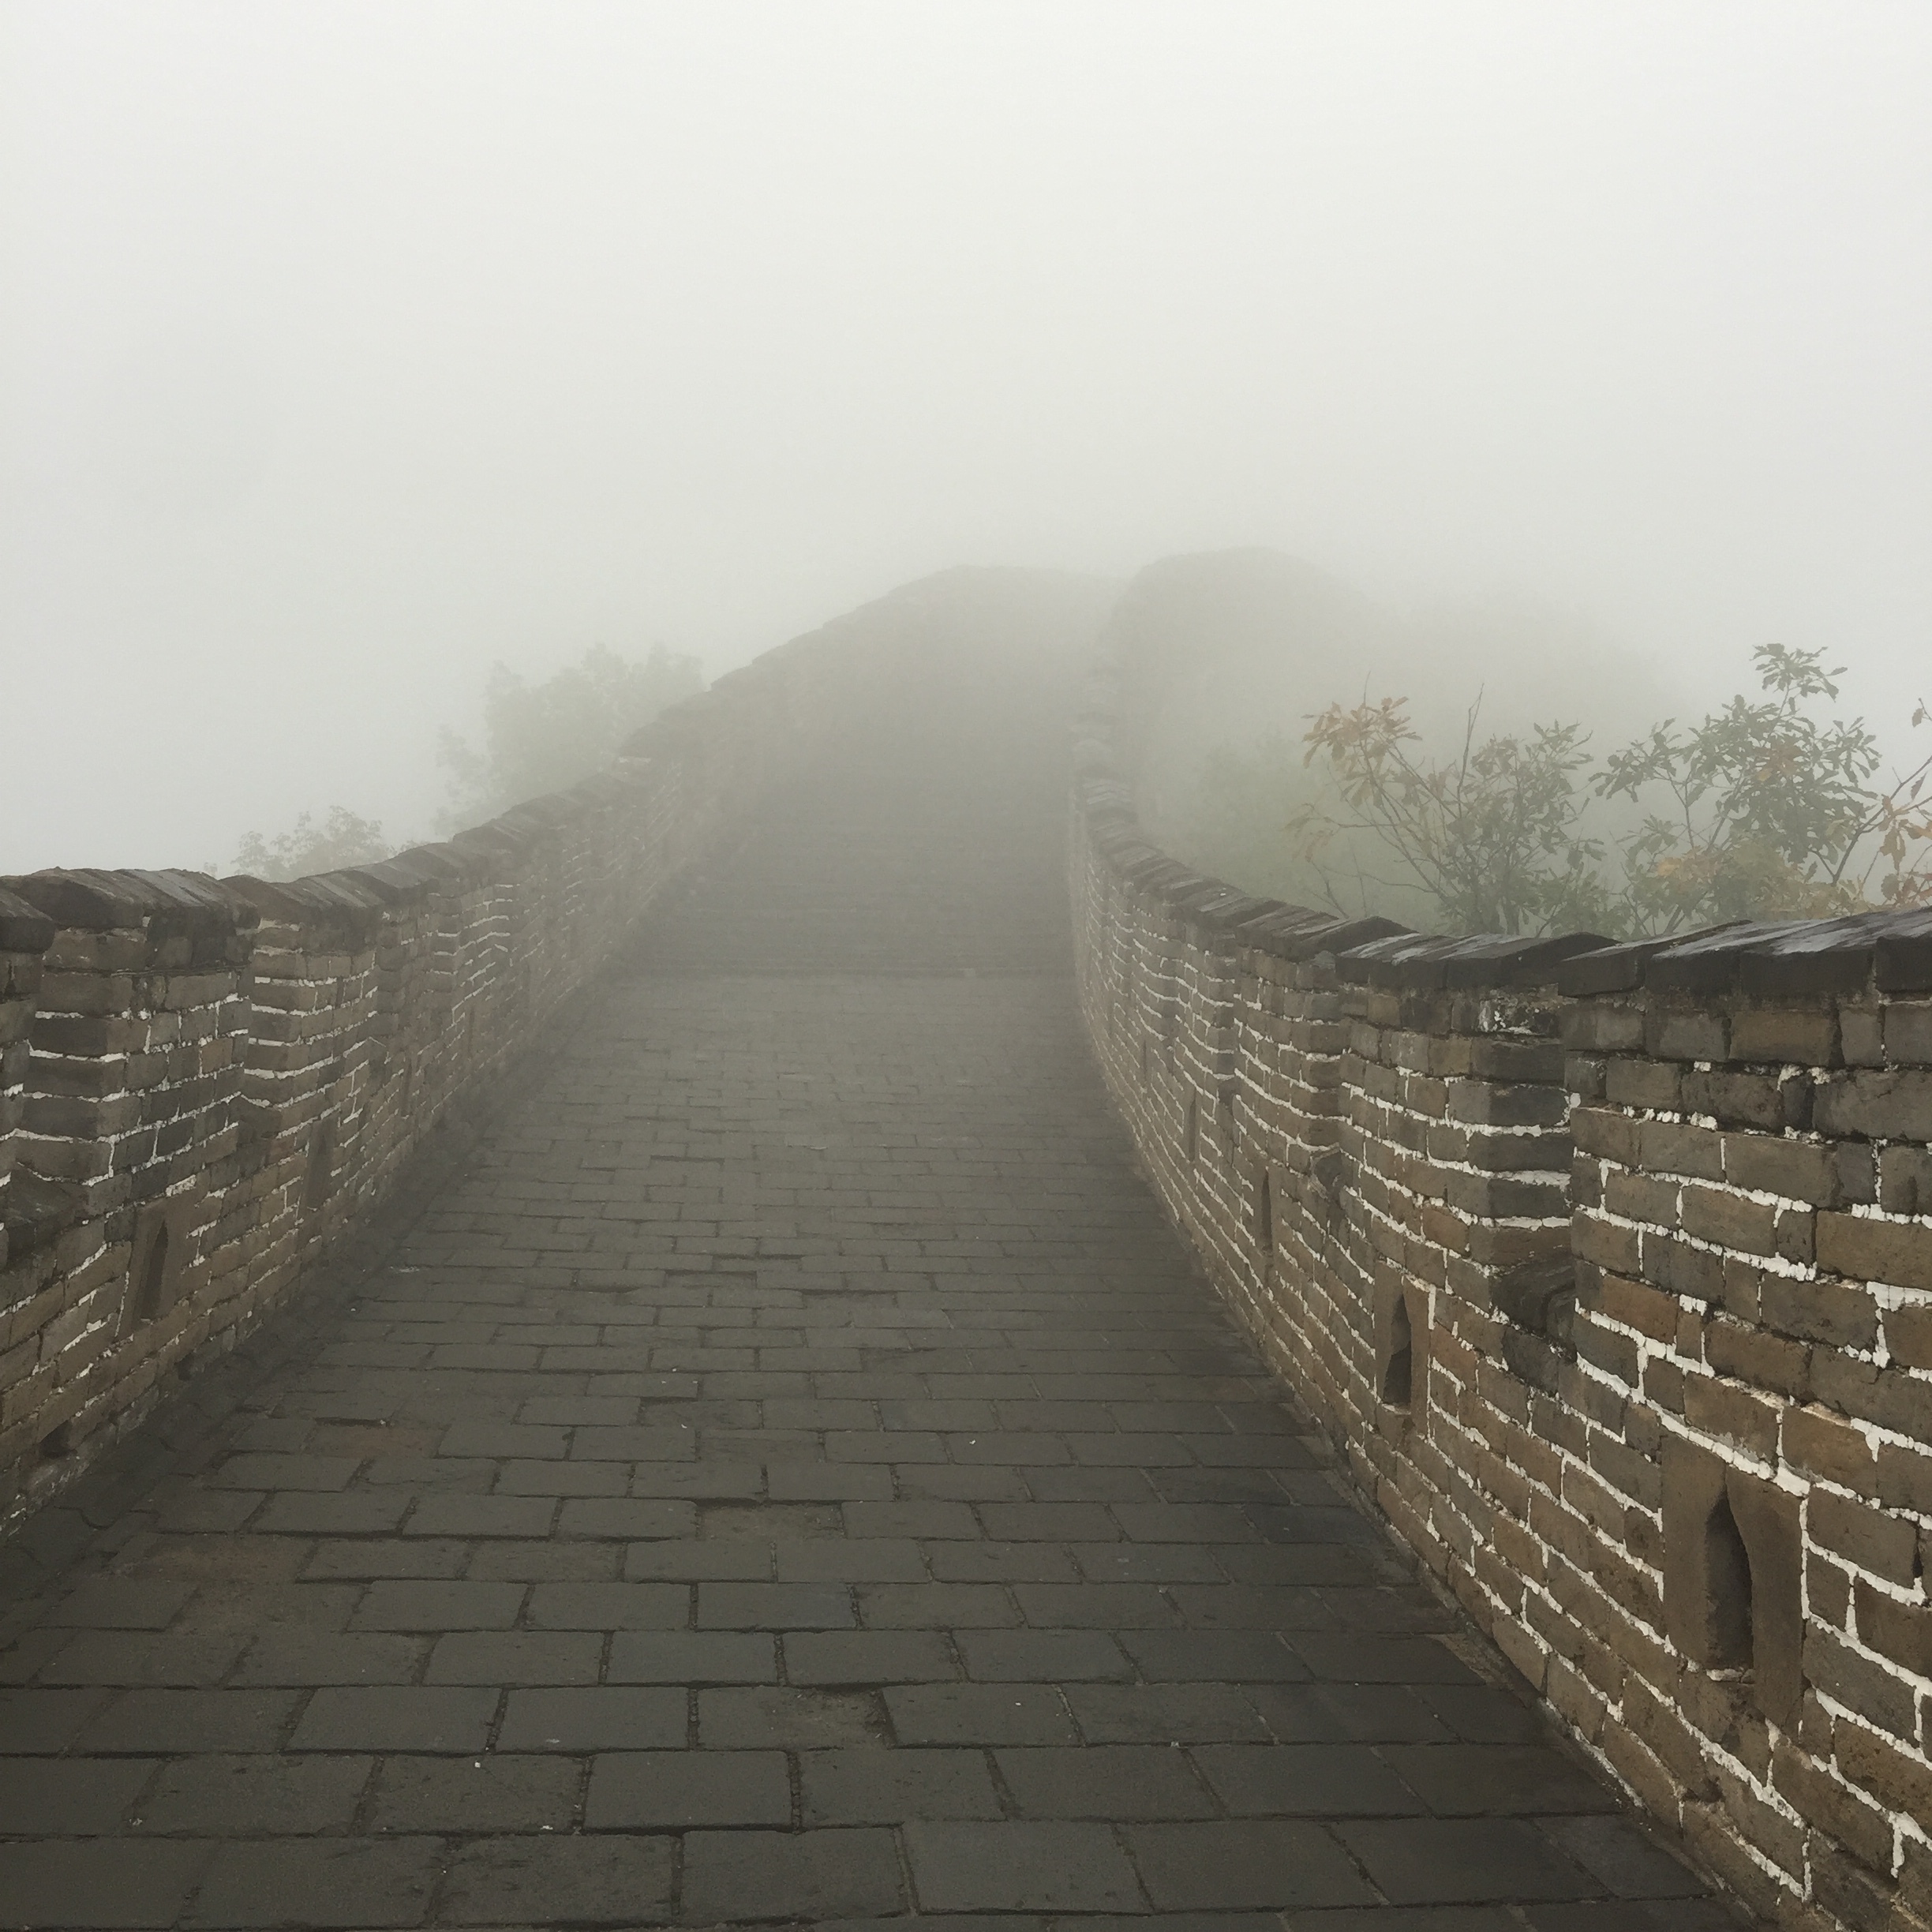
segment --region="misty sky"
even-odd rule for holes
[[[593,642],[694,650],[713,673],[906,578],[960,561],[1052,564],[1112,575],[1181,549],[1266,543],[1307,557],[1400,606],[1498,595],[1558,609],[1658,660],[1710,696],[1762,640],[1826,645],[1859,666],[1852,695],[1890,717],[1932,677],[1932,6],[1903,5],[1183,3],[507,5],[46,3],[0,5],[0,650],[6,778],[0,865],[227,863],[239,833],[340,802],[421,835],[440,797],[437,728],[468,723],[492,659],[541,673]]]

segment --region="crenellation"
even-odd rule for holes
[[[1156,1185],[1220,1287],[1395,1528],[1608,1770],[1681,1832],[1750,1902],[1783,1923],[1858,1925],[1930,1895],[1931,1605],[1923,1578],[1932,1520],[1932,917],[1923,912],[1731,928],[1676,942],[1443,940],[1233,900],[1150,851],[1111,767],[1104,689],[1085,725],[1072,852],[1080,992],[1101,1065]],[[1238,1177],[1208,1129],[1231,1049],[1240,1131]],[[1186,1017],[1167,1029],[1124,960],[1151,963],[1185,995]],[[1202,991],[1211,986],[1235,1024],[1215,1036]],[[1216,904],[1240,908],[1244,929],[1216,922]],[[1173,1084],[1163,1097],[1141,1072],[1151,1063]]]
[[[228,1350],[309,1278],[382,1201],[404,1162],[453,1105],[492,1076],[606,960],[661,889],[846,713],[877,654],[830,627],[638,733],[609,772],[453,839],[367,867],[283,884],[174,872],[49,871],[0,886],[0,1509],[2,1528],[59,1491],[208,1354]]]

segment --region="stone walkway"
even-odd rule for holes
[[[905,744],[779,797],[753,837],[661,917],[522,1102],[430,1204],[384,1267],[256,1388],[230,1421],[39,1593],[1,1672],[0,1925],[43,1926],[599,1926],[995,1915],[1013,1932],[1116,1918],[1342,1932],[1687,1932],[1732,1923],[1566,1754],[1347,1500],[1138,1181],[1079,1034],[1065,965],[1052,774],[973,791],[978,763]]]

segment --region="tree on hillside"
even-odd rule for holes
[[[379,860],[389,856],[395,848],[384,838],[380,825],[336,804],[320,826],[307,811],[301,814],[293,828],[271,839],[257,831],[248,832],[239,843],[233,871],[269,881],[285,881]]]
[[[483,743],[480,749],[453,731],[443,733],[438,759],[451,773],[449,803],[441,816],[447,829],[472,825],[529,799],[567,787],[608,762],[627,736],[670,706],[703,689],[698,660],[657,645],[642,662],[627,660],[603,645],[592,647],[575,663],[534,685],[499,662],[492,671],[485,695]]]
[[[1838,695],[1839,670],[1824,668],[1822,653],[1768,644],[1754,651],[1761,696],[1742,696],[1687,728],[1668,720],[1593,768],[1581,726],[1553,723],[1522,736],[1480,736],[1472,708],[1460,751],[1447,759],[1428,755],[1400,698],[1331,706],[1311,721],[1305,760],[1327,777],[1330,795],[1299,810],[1289,828],[1295,853],[1315,870],[1331,904],[1367,900],[1375,887],[1426,893],[1450,930],[1537,933],[1590,928],[1631,936],[1662,936],[1736,918],[1812,917],[1932,902],[1932,755],[1881,788],[1877,740],[1864,722],[1814,714]],[[1634,829],[1605,829],[1600,822],[1618,802],[1642,814]],[[1371,871],[1361,857],[1365,846],[1383,871]],[[1929,717],[1922,702],[1911,715],[1915,728]]]

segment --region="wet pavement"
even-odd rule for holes
[[[10,1553],[0,1689],[0,1925],[263,1927],[862,1922],[912,1914],[1011,1929],[1115,1919],[1364,1932],[1683,1932],[1733,1923],[1570,1755],[1365,1515],[1200,1279],[1143,1183],[1086,1052],[1072,997],[1051,769],[999,777],[965,736],[859,758],[775,796],[749,837],[651,919],[635,953],[579,1007],[462,1160],[406,1204],[396,1241],[353,1293],[294,1312],[99,1478]]]

